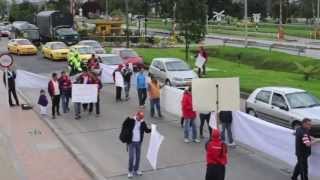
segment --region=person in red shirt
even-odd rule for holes
[[[207,163],[206,180],[224,180],[225,178],[225,167],[227,163],[228,159],[227,154],[227,147],[221,140],[220,132],[218,129],[214,129],[212,132],[211,138],[207,144],[206,145],[206,157]]]
[[[69,106],[69,100],[71,97],[71,93],[72,83],[70,78],[65,71],[62,71],[61,74],[60,78],[58,79],[59,83],[62,104],[63,112],[66,113],[70,111]]]
[[[189,130],[191,127],[192,131],[192,141],[198,143],[201,141],[198,139],[197,138],[197,130],[195,121],[196,117],[196,113],[193,109],[192,98],[191,89],[191,85],[184,93],[183,95],[181,104],[182,108],[182,112],[184,120],[184,141],[185,143],[189,143],[190,142],[189,137]]]

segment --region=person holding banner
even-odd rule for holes
[[[113,72],[113,79],[115,84],[116,90],[116,102],[118,102],[122,101],[121,97],[122,89],[124,86],[124,79],[122,73],[122,71],[123,65],[120,64],[117,69]]]
[[[11,94],[14,98],[17,106],[20,106],[18,97],[16,93],[16,88],[15,84],[16,74],[14,70],[9,67],[7,71],[4,73],[3,74],[3,79],[4,85],[8,87],[9,104],[10,107],[14,107],[15,105],[14,103],[13,105]],[[7,81],[8,79],[8,83]]]
[[[69,106],[69,100],[71,97],[71,90],[72,84],[70,78],[64,70],[63,72],[62,70],[61,75],[58,81],[59,81],[59,85],[61,94],[62,108],[64,113],[66,113],[70,111]]]
[[[98,76],[97,75],[93,75],[92,78],[92,80],[93,84],[97,84],[98,86],[98,93],[97,102],[95,104],[96,113],[96,117],[98,117],[100,114],[100,91],[102,88],[102,83]],[[92,113],[93,109],[93,103],[90,103],[89,108],[89,113]]]
[[[203,46],[200,46],[198,52],[196,56],[196,65],[198,68],[198,77],[201,77],[201,75],[206,75],[206,64],[208,60],[208,55]]]
[[[52,76],[52,80],[49,81],[48,86],[48,91],[52,101],[52,119],[55,119],[56,117],[56,112],[59,117],[60,115],[59,105],[60,103],[60,89],[58,79],[57,73],[53,73]]]

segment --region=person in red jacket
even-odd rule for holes
[[[191,127],[192,131],[192,141],[198,143],[201,141],[198,139],[197,138],[197,130],[195,121],[196,117],[196,113],[193,109],[192,101],[191,86],[184,92],[182,99],[181,105],[182,107],[182,112],[184,120],[184,141],[185,143],[189,143],[190,142],[189,137],[189,130]]]
[[[70,78],[65,71],[62,71],[61,74],[60,78],[58,79],[59,83],[61,97],[62,105],[63,112],[66,113],[70,111],[69,106],[69,100],[71,97],[71,93],[72,83]]]
[[[56,73],[53,73],[52,76],[52,80],[49,81],[48,86],[48,91],[52,101],[52,118],[54,119],[56,118],[55,114],[57,113],[58,116],[60,116],[59,108],[60,100],[60,89],[58,79],[58,77]]]
[[[228,159],[227,154],[227,147],[221,140],[220,132],[218,129],[214,129],[212,132],[211,138],[207,144],[206,145],[206,157],[207,163],[206,180],[224,180],[225,178],[225,167],[227,163]]]

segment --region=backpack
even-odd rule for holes
[[[129,123],[127,123],[129,119],[129,116],[122,125],[121,131],[119,137],[120,141],[123,143],[128,143],[130,142],[130,138],[131,134],[130,129],[126,126],[128,126],[127,124]]]

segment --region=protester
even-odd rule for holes
[[[70,111],[69,106],[69,100],[71,97],[71,92],[72,84],[70,78],[64,70],[63,72],[62,70],[61,75],[58,81],[59,81],[59,85],[60,89],[61,97],[63,112],[66,113]]]
[[[137,76],[137,89],[138,93],[139,103],[140,108],[144,108],[146,99],[147,97],[147,86],[146,77],[144,73],[144,68],[141,68]]]
[[[81,74],[81,75],[77,77],[76,82],[75,80],[74,84],[92,84],[93,80],[92,82],[92,75],[88,70],[88,68],[86,71]],[[80,116],[81,112],[81,103],[76,103],[74,104],[75,112],[75,119],[78,120],[82,117]],[[84,112],[85,110],[86,112],[88,108],[88,104],[82,104]]]
[[[226,142],[225,137],[226,130],[227,130],[228,138],[229,142],[228,143],[229,145],[234,146],[235,144],[233,138],[231,127],[233,118],[232,116],[232,112],[230,111],[222,111],[219,113],[219,117],[222,127],[222,134],[221,136],[223,141]]]
[[[211,136],[212,129],[209,125],[210,118],[211,116],[211,112],[207,113],[209,112],[203,112],[199,114],[200,121],[200,125],[199,129],[200,133],[200,138],[202,139],[204,138],[203,133],[203,128],[206,121],[208,127],[209,133]]]
[[[201,57],[205,58],[206,62],[204,63],[202,69],[200,66],[198,69],[198,76],[201,77],[202,75],[206,75],[206,64],[208,60],[208,55],[203,46],[200,46],[198,52],[196,56],[203,56]]]
[[[191,127],[192,131],[192,141],[198,143],[201,141],[198,139],[197,138],[197,130],[195,121],[196,117],[196,113],[193,109],[192,98],[191,90],[192,92],[191,86],[187,88],[189,89],[185,91],[183,95],[181,104],[182,108],[182,112],[184,120],[184,141],[185,143],[189,143],[190,142],[189,137],[189,130]]]
[[[228,158],[227,155],[227,147],[220,139],[220,133],[218,129],[213,129],[210,140],[209,141],[206,145],[206,157],[207,163],[206,180],[224,180],[225,178],[225,171],[226,171],[225,167],[227,163]]]
[[[302,122],[302,126],[296,129],[296,134],[295,132],[296,137],[296,141],[295,143],[296,149],[297,163],[294,169],[292,180],[297,180],[297,179],[300,174],[301,180],[308,180],[308,159],[311,154],[311,149],[312,145],[320,141],[318,140],[320,139],[315,139],[315,138],[311,136],[310,131],[312,127],[312,122],[311,120],[306,118]]]
[[[154,117],[155,111],[155,106],[157,110],[157,112],[159,117],[162,118],[162,115],[160,105],[160,91],[161,87],[159,83],[155,78],[156,77],[151,76],[151,81],[148,85],[148,89],[150,101],[150,113],[151,117]]]
[[[97,101],[95,104],[96,114],[97,118],[100,114],[100,91],[102,88],[102,83],[100,79],[99,80],[98,76],[94,75],[92,77],[92,82],[93,84],[97,84],[98,86]],[[89,108],[89,113],[92,113],[93,109],[93,103],[90,103]]]
[[[40,95],[38,99],[38,104],[40,108],[40,115],[44,115],[43,116],[47,115],[47,111],[48,99],[46,95],[45,90],[41,89],[40,91]]]
[[[87,68],[93,72],[97,75],[100,76],[102,71],[101,71],[99,62],[97,58],[96,59],[95,54],[92,54],[91,58],[88,60],[87,64]]]
[[[129,98],[131,83],[131,77],[133,73],[129,66],[129,64],[126,64],[124,69],[122,71],[123,76],[124,80],[124,83],[125,97],[127,101]]]
[[[122,101],[121,96],[122,98],[122,89],[124,86],[124,80],[121,70],[122,72],[123,65],[119,65],[117,69],[113,72],[113,79],[115,84],[116,90],[116,102]]]
[[[52,118],[54,119],[56,118],[55,114],[57,113],[58,116],[60,116],[59,104],[60,102],[60,89],[58,79],[58,77],[56,73],[53,73],[52,76],[52,80],[49,81],[48,86],[48,91],[52,101]]]
[[[144,133],[150,133],[151,131],[152,130],[147,127],[147,125],[144,120],[144,112],[140,111],[136,113],[136,114],[133,118],[129,118],[129,117],[123,122],[122,126],[122,130],[120,135],[120,139],[128,145],[129,157],[128,178],[132,178],[134,175],[141,176],[142,172],[138,170],[140,169],[139,168],[141,153],[141,146],[143,141],[144,135]]]
[[[14,70],[10,68],[8,68],[7,72],[3,73],[3,81],[5,86],[8,87],[9,104],[10,107],[14,107],[15,105],[20,106],[18,97],[16,93],[16,89],[15,84],[16,74]],[[13,104],[11,94],[14,97],[16,104]],[[7,84],[7,80],[8,78],[8,82]]]

